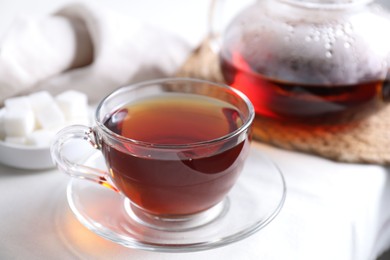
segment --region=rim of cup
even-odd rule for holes
[[[121,87],[116,90],[101,100],[96,108],[94,120],[97,126],[106,134],[122,142],[131,143],[135,145],[160,149],[180,149],[184,148],[206,146],[212,144],[216,144],[220,142],[226,141],[239,135],[243,132],[250,128],[255,116],[255,111],[251,102],[247,96],[238,90],[225,84],[200,79],[188,78],[164,78],[160,79],[155,79],[127,85]],[[126,92],[132,89],[138,89],[150,85],[162,84],[170,82],[190,82],[204,84],[208,84],[212,86],[221,88],[225,90],[230,91],[240,98],[245,104],[248,110],[248,116],[244,121],[242,125],[235,130],[225,135],[213,139],[197,142],[185,144],[157,144],[152,142],[142,141],[122,136],[108,129],[100,119],[99,112],[107,100],[121,92]]]

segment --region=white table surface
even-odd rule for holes
[[[0,165],[0,259],[203,259],[308,259],[358,260],[375,259],[379,252],[390,246],[390,168],[373,165],[346,164],[334,162],[314,156],[287,151],[255,143],[256,149],[261,149],[278,164],[284,173],[288,189],[287,199],[281,212],[274,221],[264,229],[244,240],[221,248],[193,253],[167,253],[149,252],[126,248],[101,238],[81,225],[71,212],[66,200],[65,189],[70,177],[60,173],[56,170],[30,171],[15,169]],[[100,4],[105,4],[111,8],[159,25],[183,36],[194,46],[202,39],[206,31],[208,0],[161,0],[126,0],[99,0]],[[0,37],[18,14],[45,14],[68,2],[67,0],[36,0],[32,1],[14,0],[0,0]]]

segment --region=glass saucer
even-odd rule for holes
[[[241,176],[223,203],[226,208],[222,216],[206,224],[195,228],[176,231],[159,230],[140,223],[131,218],[128,209],[128,200],[118,193],[95,183],[80,179],[72,178],[68,185],[67,192],[67,198],[71,209],[79,221],[90,230],[107,239],[130,248],[164,252],[186,252],[210,249],[226,245],[247,237],[263,228],[277,216],[283,206],[286,196],[286,187],[283,175],[276,165],[268,159],[256,148],[252,147]],[[99,151],[87,156],[83,164],[103,169],[105,168],[103,159]]]

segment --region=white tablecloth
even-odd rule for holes
[[[280,214],[264,229],[244,240],[221,248],[193,253],[160,253],[129,249],[99,237],[80,224],[71,212],[67,203],[65,191],[69,177],[55,170],[39,171],[29,171],[14,169],[0,165],[0,259],[203,259],[296,259],[303,260],[322,259],[359,260],[374,259],[381,251],[390,246],[390,178],[389,168],[379,166],[337,163],[317,157],[278,149],[261,144],[255,144],[256,149],[261,149],[279,165],[285,175],[288,191],[286,202]],[[207,13],[209,0],[164,1],[150,0],[136,1],[100,0],[101,3],[144,20],[153,22],[183,36],[194,46],[203,38],[207,28]],[[0,0],[0,38],[15,16],[21,13],[47,13],[68,2],[67,0],[40,0],[30,1],[16,0],[10,1]]]

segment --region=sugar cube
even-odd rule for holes
[[[55,98],[47,91],[41,91],[33,93],[27,96],[9,98],[5,100],[5,108],[0,110],[0,139],[8,143],[48,147],[57,131],[70,124],[89,124],[88,98],[85,94],[74,90],[70,90],[61,93]]]
[[[58,106],[54,99],[49,92],[45,91],[40,91],[30,94],[28,97],[30,101],[31,105],[36,117],[37,121],[38,128],[51,128],[51,127],[63,124],[65,122],[65,118],[62,112]]]
[[[57,103],[61,109],[65,116],[66,120],[70,121],[83,119],[87,117],[88,119],[88,100],[87,96],[83,93],[78,91],[72,90],[68,90],[56,96],[56,99],[55,97]]]
[[[20,97],[17,97],[6,99],[4,103],[5,103],[4,115],[3,119],[5,135],[9,137],[18,137],[25,136],[34,130],[35,126],[35,119],[31,104],[28,98],[24,96]]]
[[[23,110],[23,111],[32,109],[31,104],[28,98],[24,96],[20,96],[22,97],[17,97],[9,98],[4,101],[5,108],[8,110]]]
[[[38,91],[40,92],[36,92],[29,95],[28,98],[32,107],[33,110],[35,114],[36,113],[42,110],[43,108],[44,110],[46,106],[54,102],[54,99],[51,94],[47,91]]]
[[[26,140],[26,144],[28,145],[32,145],[38,147],[49,147],[54,136],[55,136],[56,132],[54,131],[47,130],[43,129],[39,129],[39,130],[34,131],[27,136]]]
[[[27,110],[10,109],[6,108],[4,116],[4,128],[6,136],[10,137],[25,136],[33,131],[35,127],[35,119],[32,110],[25,109]]]
[[[21,136],[16,137],[10,136],[6,136],[4,141],[7,143],[12,144],[25,145],[26,141],[26,138],[23,136],[19,137]]]
[[[62,125],[65,123],[65,119],[64,115],[58,106],[55,102],[54,102],[47,104],[40,110],[35,113],[37,114],[35,114],[41,128],[45,129],[52,128],[57,126]]]

